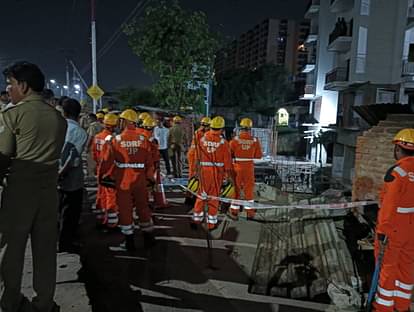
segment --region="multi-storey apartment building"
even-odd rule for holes
[[[281,65],[285,65],[289,73],[293,76],[301,74],[301,69],[305,65],[307,58],[307,52],[303,45],[305,39],[309,31],[309,21],[299,21],[289,20],[267,19],[241,35],[238,40],[234,40],[229,46],[219,52],[216,57],[215,69],[215,73],[219,75],[224,72],[238,68],[246,68],[252,70],[264,64],[270,63]]]
[[[412,101],[411,90],[414,85],[414,26],[412,18],[414,14],[411,0],[312,0],[304,17],[311,19],[311,31],[306,41],[309,53],[308,66],[304,67],[307,72],[307,84],[304,97],[311,101],[311,113],[319,123],[319,127],[337,123],[336,143],[333,151],[333,175],[341,178],[346,182],[351,182],[353,175],[356,139],[369,126],[353,109],[358,106],[385,103],[408,103]]]

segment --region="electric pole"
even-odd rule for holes
[[[92,63],[92,84],[93,86],[97,86],[97,70],[96,49],[96,9],[95,0],[91,0],[91,35],[92,43],[91,41]],[[93,99],[93,112],[96,113],[97,109],[97,105],[98,103],[96,99]]]

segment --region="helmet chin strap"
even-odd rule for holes
[[[399,159],[398,153],[399,155],[398,150],[399,146],[398,145],[394,145],[394,157],[396,160],[400,160]]]

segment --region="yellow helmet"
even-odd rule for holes
[[[188,189],[193,192],[197,192],[199,190],[200,182],[199,184],[199,179],[196,177],[192,177],[188,180],[187,187]]]
[[[219,116],[217,116],[212,119],[210,123],[210,127],[214,129],[221,129],[225,127],[225,121],[223,117]]]
[[[249,118],[243,118],[240,122],[240,127],[243,128],[252,128],[253,124],[252,120]]]
[[[138,116],[136,112],[134,110],[130,109],[126,109],[120,114],[119,118],[120,118],[133,122],[137,122],[138,118]]]
[[[183,119],[179,116],[175,116],[173,119],[173,122],[176,123],[180,123],[182,120]]]
[[[102,111],[103,112],[106,114],[107,113],[109,113],[109,109],[107,108],[103,108]]]
[[[105,114],[104,114],[100,112],[96,114],[97,119],[104,119]]]
[[[118,116],[112,113],[109,113],[104,116],[104,124],[110,126],[116,126],[118,122]]]
[[[149,117],[145,119],[142,124],[142,127],[148,128],[152,128],[151,129],[157,126],[157,125],[156,121],[151,117]]]
[[[205,126],[209,126],[211,121],[212,120],[208,117],[203,117],[200,122],[201,124],[201,125]]]
[[[220,193],[220,197],[229,198],[233,198],[233,196],[235,193],[235,188],[233,184],[229,182],[226,182],[222,185]]]
[[[412,128],[407,128],[398,132],[394,138],[392,142],[397,145],[398,145],[404,149],[410,150],[414,150],[414,129]]]
[[[146,112],[142,112],[141,114],[140,112],[138,119],[142,121],[146,120],[147,118],[151,118],[151,115],[150,114]]]

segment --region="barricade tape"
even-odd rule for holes
[[[314,209],[323,210],[329,210],[348,209],[352,208],[365,206],[378,203],[374,201],[365,201],[351,202],[341,203],[319,204],[304,204],[282,205],[269,205],[257,203],[253,203],[249,201],[225,198],[208,195],[204,193],[200,194],[194,192],[187,188],[186,186],[180,185],[183,189],[189,192],[198,198],[202,200],[217,200],[221,202],[233,204],[241,206],[247,206],[257,210],[274,209],[297,209],[316,210]]]

